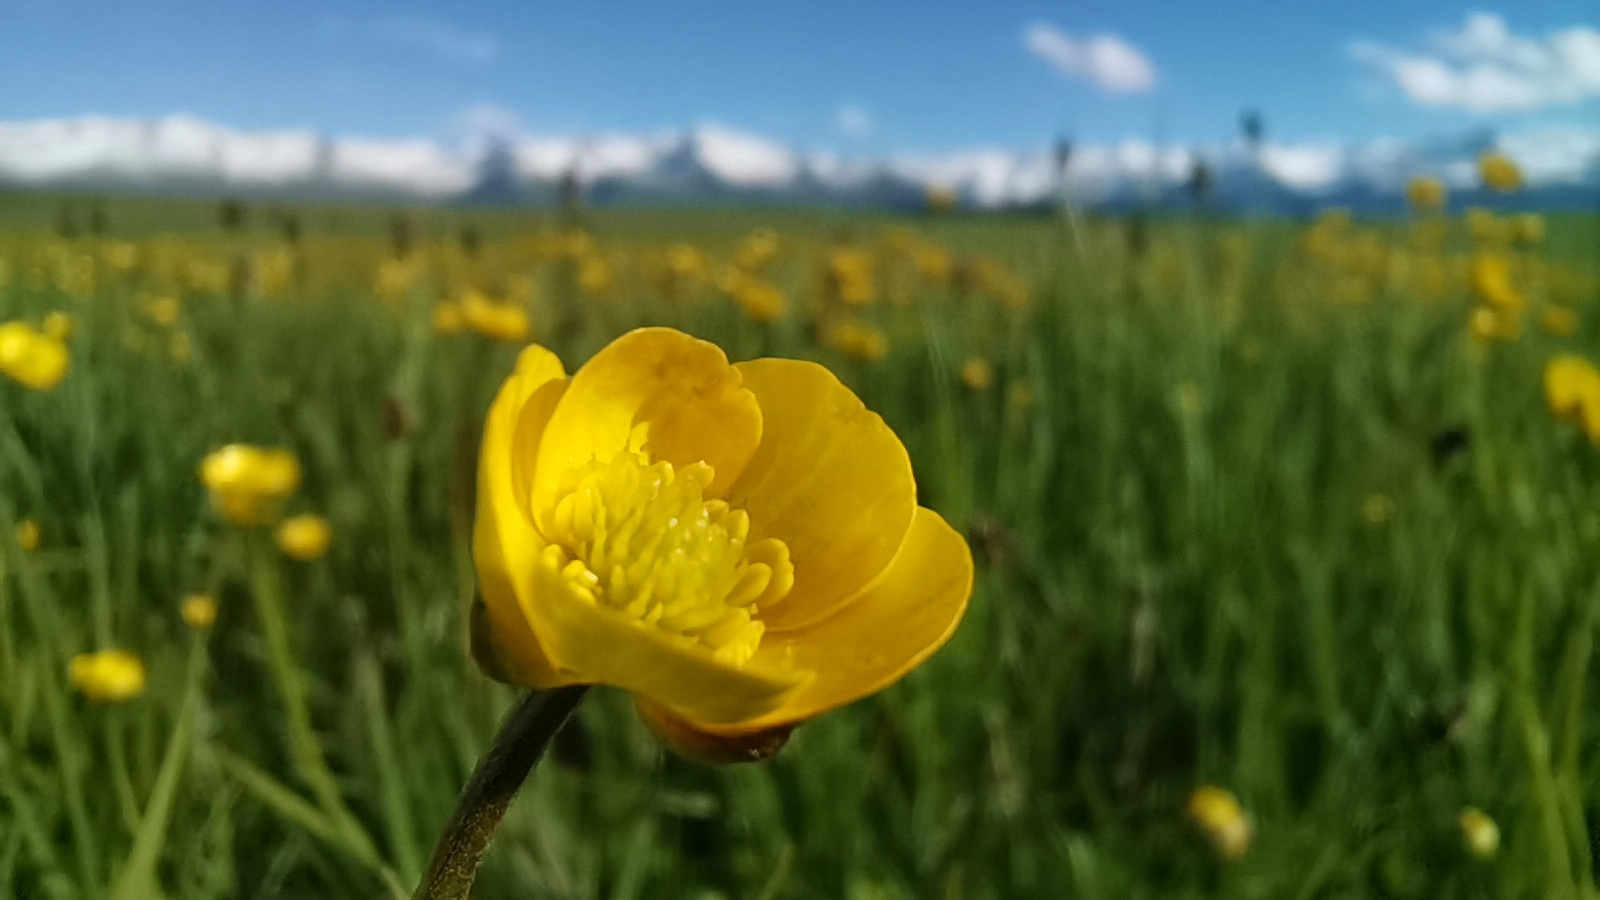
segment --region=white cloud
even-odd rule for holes
[[[847,104],[840,107],[835,113],[835,126],[839,133],[846,137],[853,138],[865,137],[872,131],[873,121],[871,114],[865,107],[855,104]]]
[[[1080,38],[1069,35],[1048,24],[1036,23],[1025,30],[1024,41],[1026,48],[1065,75],[1086,80],[1111,93],[1139,93],[1151,91],[1157,83],[1155,66],[1141,51],[1114,35],[1104,34]]]
[[[394,46],[417,51],[457,64],[484,65],[494,62],[499,56],[499,43],[492,35],[461,29],[442,21],[419,17],[404,16],[389,19],[379,24],[376,33],[378,38]]]
[[[1535,184],[1558,183],[1577,183],[1600,173],[1600,129],[1566,127],[1545,129],[1504,136],[1498,142],[1499,148],[1517,162],[1527,180]]]
[[[1424,50],[1407,50],[1368,41],[1354,41],[1349,48],[1350,56],[1393,84],[1409,99],[1420,105],[1462,109],[1484,113],[1534,110],[1600,95],[1600,31],[1587,26],[1575,26],[1554,32],[1542,39],[1514,34],[1501,16],[1480,11],[1468,15],[1458,29],[1435,32]]]

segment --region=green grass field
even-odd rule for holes
[[[1600,450],[1545,406],[1543,367],[1558,352],[1600,357],[1600,221],[1553,217],[1539,247],[1509,247],[1527,319],[1517,340],[1473,341],[1465,229],[1419,251],[1406,221],[1351,225],[1338,246],[1381,248],[1308,256],[1304,226],[1286,222],[879,216],[821,211],[607,211],[588,221],[611,286],[587,297],[569,256],[545,251],[552,218],[504,212],[411,210],[413,254],[428,266],[390,302],[374,296],[374,269],[393,252],[389,210],[359,207],[250,208],[237,229],[220,229],[211,202],[107,201],[103,236],[85,231],[86,199],[0,197],[0,321],[71,314],[70,371],[55,389],[36,393],[0,377],[0,897],[405,897],[514,693],[482,676],[466,653],[474,451],[488,402],[521,344],[433,330],[435,301],[471,284],[530,308],[534,335],[574,367],[627,327],[667,323],[721,344],[734,359],[773,354],[823,360],[895,428],[911,452],[922,500],[969,534],[980,569],[970,613],[948,647],[889,691],[804,725],[775,760],[710,769],[661,750],[619,691],[594,691],[514,806],[478,883],[477,898],[976,900],[1011,898],[1597,897],[1600,782],[1593,642],[1600,609]],[[336,537],[326,558],[299,563],[215,514],[195,473],[204,454],[234,440],[293,449],[306,479],[284,510],[327,515]],[[825,254],[846,243],[874,253],[875,300],[854,314],[882,331],[888,355],[860,360],[828,344]],[[774,228],[780,247],[765,275],[789,300],[777,322],[752,322],[715,288],[716,272],[754,227]],[[137,700],[92,704],[67,678],[74,655],[115,646],[140,654],[149,682]],[[1185,813],[1190,791],[1208,783],[1236,794],[1255,827],[1247,853],[1224,860]],[[1457,818],[1467,806],[1485,810],[1503,834],[1492,859],[1469,853]],[[706,273],[660,275],[659,247],[679,240],[704,249]],[[194,633],[178,614],[184,596],[204,589],[220,600],[215,628]],[[906,240],[954,259],[950,276],[919,276]],[[1450,274],[1430,300],[1409,273],[1433,259]],[[1576,312],[1576,332],[1556,337],[1539,326],[1552,305]],[[42,540],[30,553],[10,537],[21,520],[37,520]],[[966,383],[962,366],[978,357],[992,366],[987,387]],[[173,323],[151,321],[151,297],[181,301]]]

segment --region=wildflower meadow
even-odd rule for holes
[[[1480,177],[1505,202],[1464,210],[1441,182],[1414,181],[1404,216],[1229,217],[1209,212],[967,211],[943,195],[906,214],[825,209],[552,209],[0,194],[0,897],[62,899],[460,896],[576,900],[1007,900],[1011,898],[1595,898],[1600,735],[1592,648],[1600,612],[1600,218],[1516,210],[1516,165],[1491,155]],[[442,835],[472,835],[472,777],[522,709],[548,750],[470,861]]]

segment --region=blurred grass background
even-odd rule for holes
[[[617,692],[593,695],[523,793],[489,857],[476,897],[628,898],[1594,897],[1599,806],[1591,654],[1600,590],[1600,452],[1545,409],[1540,374],[1553,353],[1598,351],[1596,216],[1553,217],[1540,247],[1517,249],[1535,313],[1517,341],[1473,342],[1464,232],[1417,251],[1411,221],[1339,225],[1340,246],[1381,245],[1376,271],[1356,252],[1317,257],[1303,223],[1171,217],[898,216],[830,211],[615,211],[586,216],[587,253],[607,264],[607,287],[583,291],[571,233],[550,213],[362,207],[68,198],[33,194],[0,198],[0,321],[66,311],[75,319],[68,378],[45,394],[0,382],[0,897],[370,897],[410,886],[513,694],[479,674],[466,655],[474,449],[486,405],[521,343],[434,330],[435,303],[472,289],[528,307],[534,334],[573,367],[626,327],[668,323],[719,343],[735,358],[796,355],[829,363],[907,442],[926,504],[969,533],[981,569],[971,612],[950,645],[895,689],[805,725],[776,760],[753,766],[707,769],[661,751]],[[326,514],[336,534],[327,558],[299,564],[212,513],[195,469],[206,452],[234,440],[293,449],[307,477],[284,511]],[[830,344],[829,254],[844,246],[872,253],[874,301],[848,313],[880,330],[887,355],[860,359]],[[789,301],[778,321],[753,322],[717,289],[718,271],[756,227],[775,231],[779,250],[763,274]],[[71,690],[70,658],[108,646],[137,651],[150,673],[142,698],[96,706]],[[1184,813],[1198,784],[1233,790],[1254,822],[1255,840],[1239,860],[1223,860]],[[329,801],[288,720],[282,667],[292,668],[336,795]],[[1456,816],[1471,805],[1498,821],[1505,843],[1492,860],[1468,853]],[[178,616],[182,597],[200,589],[220,598],[217,626],[197,635]],[[1429,299],[1394,268],[1436,258],[1454,275]],[[389,258],[417,259],[420,272],[385,301],[373,273]],[[1559,303],[1578,312],[1577,332],[1557,338],[1536,326],[1540,307]],[[24,518],[40,523],[41,546],[27,553],[8,537]],[[170,325],[150,320],[149,301],[170,294],[182,307]],[[673,243],[703,252],[697,272],[673,268]],[[989,384],[962,375],[973,358],[990,366]]]

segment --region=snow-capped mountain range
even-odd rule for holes
[[[966,205],[991,209],[1052,202],[1060,188],[1057,149],[986,150],[859,160],[824,151],[803,152],[770,139],[714,125],[646,136],[606,135],[585,138],[479,134],[451,142],[428,139],[370,139],[324,136],[312,131],[244,131],[181,115],[152,120],[93,117],[0,123],[0,186],[178,193],[226,193],[299,197],[348,196],[491,202],[550,202],[563,178],[576,176],[591,202],[812,202],[914,206],[934,187],[954,190]],[[1220,208],[1296,212],[1331,203],[1367,208],[1399,207],[1406,181],[1417,174],[1439,177],[1464,201],[1474,201],[1475,158],[1486,149],[1499,149],[1520,163],[1530,187],[1518,201],[1527,206],[1600,207],[1600,129],[1559,129],[1500,136],[1486,130],[1425,143],[1382,140],[1358,144],[1325,143],[1160,147],[1134,139],[1112,146],[1074,146],[1066,158],[1064,190],[1083,205],[1127,206],[1190,203],[1187,186],[1201,160],[1209,176],[1211,202]]]

